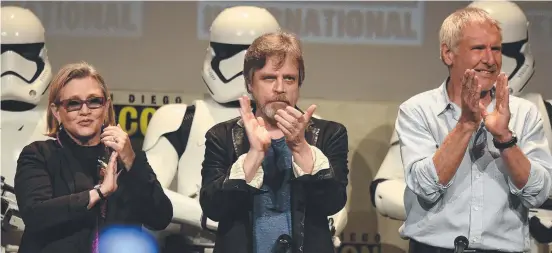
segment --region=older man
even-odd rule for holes
[[[448,68],[449,76],[439,88],[416,95],[400,105],[396,126],[406,178],[405,205],[407,216],[401,235],[410,239],[410,252],[452,252],[455,238],[461,235],[469,238],[469,247],[478,250],[492,250],[500,252],[521,252],[529,249],[528,208],[539,207],[547,198],[551,188],[552,159],[544,133],[541,116],[535,106],[529,101],[509,95],[507,75],[500,73],[502,63],[501,46],[502,40],[500,25],[482,9],[469,7],[454,12],[443,22],[440,33],[441,59]]]
[[[255,101],[255,107],[251,109],[249,98],[245,96],[240,99],[241,117],[215,125],[206,133],[206,149],[202,172],[202,186],[200,194],[200,203],[205,214],[211,219],[219,222],[215,247],[215,252],[250,253],[294,252],[321,253],[333,253],[332,235],[326,217],[336,213],[344,207],[347,199],[346,191],[348,168],[348,140],[346,128],[340,123],[311,118],[317,106],[312,105],[304,113],[296,106],[299,96],[299,89],[305,78],[304,63],[299,39],[290,34],[279,32],[264,35],[256,39],[247,51],[244,63],[244,73],[247,89]]]

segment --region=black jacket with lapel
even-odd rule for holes
[[[57,140],[45,140],[31,143],[23,149],[18,160],[14,186],[20,213],[25,223],[25,229],[20,246],[19,253],[59,252],[90,252],[92,240],[99,211],[99,202],[90,210],[86,209],[89,202],[89,193],[93,186],[93,180],[85,175],[84,170],[70,149]],[[132,168],[127,172],[124,168],[118,180],[119,187],[108,199],[108,211],[104,226],[111,224],[144,225],[153,230],[160,230],[165,228],[170,222],[172,218],[172,204],[163,191],[153,171],[147,161],[145,153],[140,151],[136,153],[136,157]]]
[[[215,247],[215,253],[252,253],[252,196],[261,191],[248,185],[245,180],[229,179],[230,169],[239,156],[248,152],[249,148],[249,143],[241,118],[236,118],[216,125],[206,133],[206,149],[202,172],[202,187],[200,193],[200,202],[205,215],[211,219],[219,222]],[[293,240],[292,249],[294,253],[333,253],[332,235],[328,223],[327,217],[336,213],[344,207],[347,199],[346,191],[348,170],[348,144],[346,128],[341,124],[335,122],[312,118],[305,134],[307,142],[311,145],[318,147],[329,159],[330,167],[320,170],[316,175],[306,175],[292,179],[292,234]]]

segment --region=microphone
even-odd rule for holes
[[[275,248],[274,252],[277,253],[286,253],[291,252],[292,240],[291,236],[290,236],[286,234],[281,234],[277,239],[275,244]]]
[[[463,253],[464,251],[468,247],[469,243],[468,239],[464,236],[459,236],[455,238],[454,243],[455,246],[454,253]]]

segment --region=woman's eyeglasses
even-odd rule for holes
[[[68,112],[81,110],[84,104],[86,104],[89,109],[97,109],[105,105],[106,99],[103,97],[92,97],[85,100],[73,99],[68,99],[60,101],[56,104],[65,108]]]

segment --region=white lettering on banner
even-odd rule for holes
[[[123,91],[115,90],[111,92],[111,99],[114,105],[128,105],[151,106],[158,107],[166,104],[181,103],[183,102],[183,97],[186,96],[182,93],[172,93],[150,92],[143,92]]]
[[[265,8],[275,16],[281,26],[299,35],[302,41],[315,43],[338,44],[371,44],[417,46],[422,45],[424,33],[424,2],[341,2],[337,3],[323,2],[283,2],[247,2],[247,4]],[[240,5],[240,2],[222,2],[200,1],[197,4],[198,8],[197,33],[198,38],[202,40],[208,40],[210,26],[215,17],[224,9],[228,7]]]
[[[527,17],[530,23],[529,30],[529,41],[532,47],[531,48],[534,54],[541,53],[552,53],[552,11],[540,10],[532,10],[527,12]]]
[[[50,1],[20,1],[12,4],[30,9],[42,22],[48,35],[59,35],[73,37],[137,37],[142,36],[143,6],[143,2],[107,2],[93,1],[89,2],[77,1],[59,1],[54,2]]]

